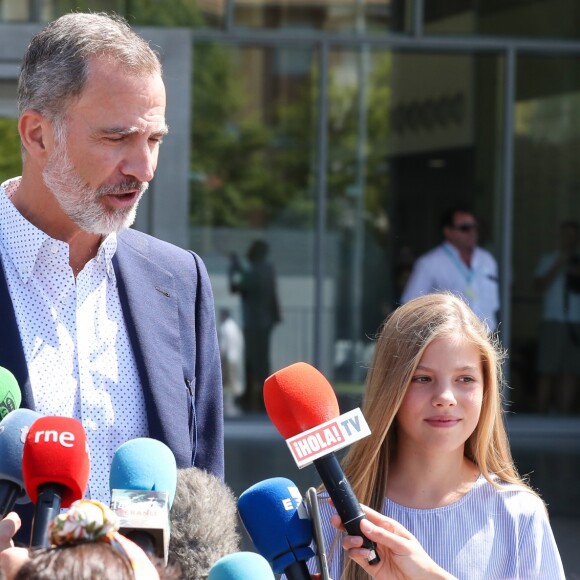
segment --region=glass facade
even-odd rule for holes
[[[299,30],[321,30],[351,33],[365,31],[403,31],[404,19],[405,2],[390,2],[383,0],[319,0],[315,1],[277,0],[242,0],[234,3],[234,22],[236,27]]]
[[[577,230],[580,216],[580,102],[579,84],[580,61],[576,58],[526,56],[519,60],[515,109],[514,226],[513,230],[514,250],[512,300],[513,317],[512,356],[512,381],[518,409],[524,412],[580,415],[580,374],[573,366],[580,357],[580,337],[576,338],[579,317],[576,288],[572,284],[576,260],[580,259],[580,234]],[[569,275],[569,284],[564,283],[566,269]],[[570,263],[559,265],[559,261]]]
[[[194,57],[191,198],[191,246],[205,258],[212,278],[217,310],[227,308],[238,323],[242,324],[242,305],[239,295],[230,292],[228,274],[233,258],[248,266],[248,250],[254,241],[261,239],[269,245],[269,258],[275,269],[281,320],[273,332],[271,371],[299,360],[312,362],[315,288],[314,235],[316,220],[316,177],[317,155],[316,144],[317,74],[315,53],[312,49],[282,46],[274,48],[266,47],[196,44]]]
[[[434,34],[445,34],[486,35],[500,37],[533,38],[540,39],[578,39],[579,35],[580,5],[574,0],[456,0],[425,0],[424,5],[424,15],[425,31]]]
[[[396,305],[414,258],[429,248],[438,237],[438,215],[449,204],[469,201],[476,209],[482,224],[483,244],[497,255],[500,251],[501,160],[501,59],[496,55],[408,53],[385,49],[329,50],[322,80],[319,53],[312,48],[236,46],[204,43],[195,46],[191,202],[192,246],[210,262],[218,309],[227,307],[241,324],[240,298],[228,292],[228,270],[231,253],[246,249],[253,239],[264,238],[269,244],[277,273],[283,317],[273,336],[272,369],[299,359],[317,364],[341,391],[360,394],[372,348],[372,339],[382,320]],[[316,238],[323,230],[323,259],[317,270]],[[320,102],[321,80],[326,99]],[[322,149],[325,163],[319,164]]]

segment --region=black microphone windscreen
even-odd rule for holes
[[[231,489],[219,478],[203,470],[194,467],[178,470],[176,491],[170,514],[170,536],[168,562],[180,566],[184,578],[198,579],[206,578],[213,565],[224,556],[239,551],[240,537],[238,526],[237,501]]]

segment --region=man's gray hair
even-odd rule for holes
[[[92,57],[106,57],[117,63],[129,74],[162,74],[161,64],[158,56],[144,39],[133,31],[125,19],[117,15],[102,13],[69,13],[50,23],[40,32],[34,36],[25,54],[18,85],[18,104],[20,113],[29,109],[36,110],[58,125],[65,119],[67,106],[82,93],[88,78],[88,65]]]

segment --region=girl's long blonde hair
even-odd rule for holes
[[[477,426],[465,444],[465,455],[476,464],[485,478],[494,486],[500,485],[492,479],[492,472],[505,482],[526,485],[518,474],[512,459],[502,413],[502,365],[504,354],[497,338],[460,298],[445,292],[419,297],[397,308],[385,321],[380,329],[367,379],[363,407],[363,413],[370,427],[371,435],[353,444],[342,462],[344,471],[359,501],[382,513],[390,463],[396,448],[396,430],[392,425],[407,391],[408,386],[426,348],[435,340],[442,337],[464,338],[473,344],[480,350],[484,382],[484,389],[481,413]],[[368,578],[365,572],[346,557],[343,578],[356,580]]]

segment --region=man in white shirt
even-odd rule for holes
[[[428,293],[449,291],[463,298],[476,314],[494,331],[497,326],[497,314],[499,307],[498,269],[496,260],[489,252],[478,246],[478,224],[472,212],[464,208],[456,207],[445,212],[442,218],[443,243],[420,257],[415,263],[402,295],[400,302],[404,303],[414,298]]]
[[[563,413],[569,413],[575,410],[574,405],[580,383],[580,226],[577,221],[568,220],[560,225],[558,249],[545,254],[540,258],[534,274],[534,285],[543,295],[542,319],[538,347],[537,368],[538,372],[537,411],[548,412],[553,404],[556,410]]]
[[[224,414],[228,416],[233,416],[241,414],[242,410],[237,403],[237,398],[244,393],[244,340],[242,331],[231,315],[229,309],[224,308],[220,310],[220,323],[218,329],[218,340],[220,348],[222,375],[224,394]]]

